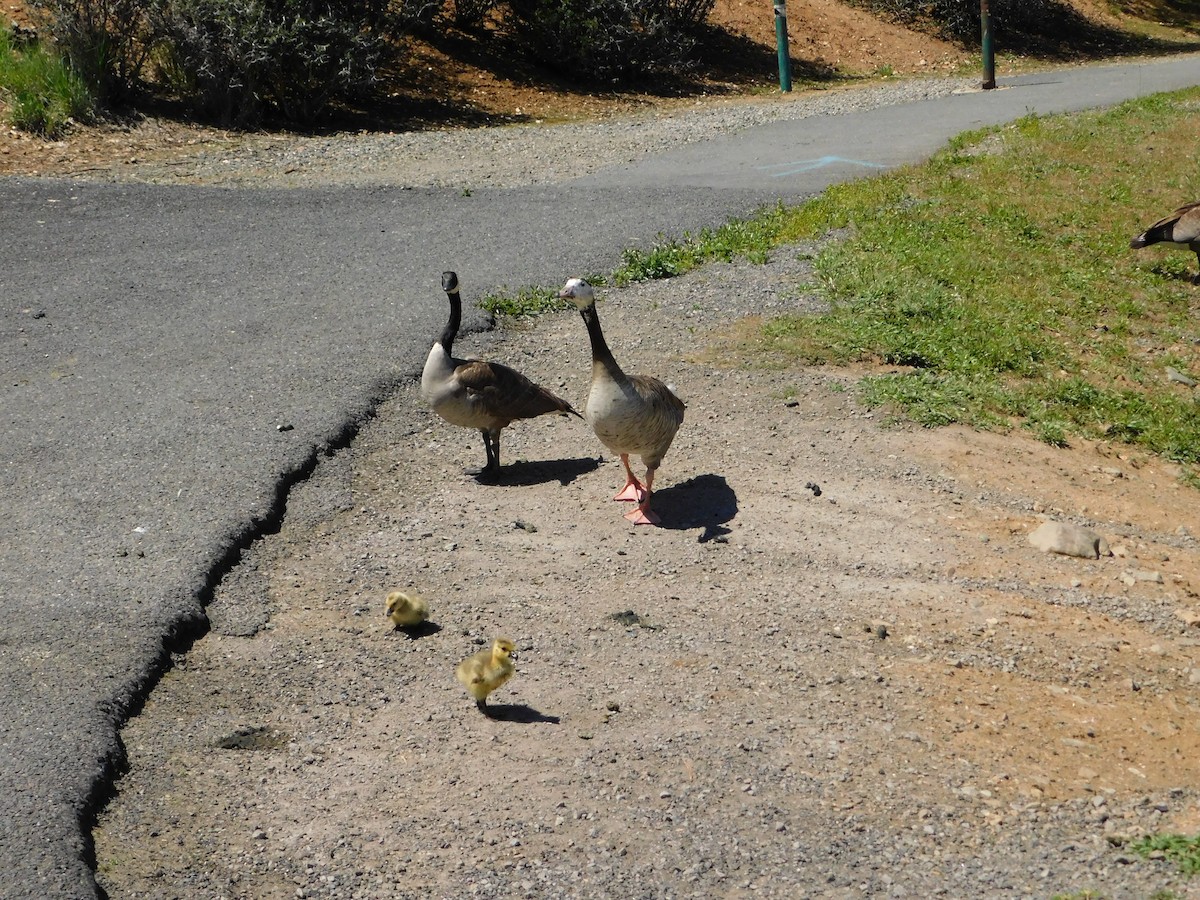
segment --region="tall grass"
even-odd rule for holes
[[[64,61],[38,43],[15,46],[7,30],[0,28],[0,100],[6,108],[5,121],[17,128],[53,139],[62,136],[72,119],[82,121],[90,117],[93,109],[92,96],[84,81],[73,72]]]

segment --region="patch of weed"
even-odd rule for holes
[[[1189,877],[1200,873],[1200,835],[1189,837],[1179,834],[1167,833],[1146,836],[1129,844],[1130,850],[1146,858],[1157,857],[1163,858],[1175,864],[1181,873]]]
[[[0,92],[8,106],[7,120],[13,127],[52,139],[61,137],[72,120],[84,121],[92,115],[93,99],[84,81],[61,59],[35,41],[15,46],[7,29],[0,29]]]

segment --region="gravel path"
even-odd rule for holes
[[[722,100],[683,104],[595,123],[515,126],[392,134],[341,135],[330,137],[245,137],[233,147],[158,163],[92,173],[90,177],[169,183],[182,181],[227,186],[247,185],[294,187],[335,184],[482,188],[556,183],[719,134],[769,122],[858,111],[935,97],[975,88],[976,80],[930,78],[905,80],[862,88],[843,88],[755,100]]]
[[[95,831],[101,883],[110,897],[385,898],[448,897],[1053,897],[1197,897],[1197,890],[1167,862],[1140,859],[1128,842],[1156,830],[1193,832],[1200,823],[1197,632],[1190,624],[1198,581],[1195,496],[1173,490],[1170,469],[1099,444],[1060,452],[1018,437],[887,428],[853,401],[854,372],[747,367],[727,315],[812,310],[806,248],[785,248],[768,266],[717,265],[683,278],[602,294],[602,323],[621,363],[671,380],[688,403],[687,420],[658,477],[661,529],[630,527],[611,500],[621,472],[581,421],[540,419],[505,430],[505,481],[486,487],[459,473],[482,459],[478,436],[443,424],[422,407],[414,384],[389,401],[356,441],[292,495],[283,529],[254,547],[209,607],[213,630],[178,662],[124,732],[132,767]],[[500,357],[572,399],[583,398],[589,366],[582,322],[567,311],[470,341],[463,349]],[[456,662],[501,633],[519,644],[518,675],[493,697],[500,718],[484,719],[453,677]],[[1046,517],[1090,525],[1108,537],[1116,555],[1090,561],[1040,554],[1025,537]],[[391,628],[383,599],[396,587],[428,596],[435,625],[413,637]]]

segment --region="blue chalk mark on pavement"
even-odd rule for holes
[[[780,171],[771,172],[771,177],[784,177],[839,164],[881,169],[886,167],[882,164],[858,160],[847,159],[839,156],[824,156],[816,159],[802,160],[756,167],[762,170],[780,169]]]

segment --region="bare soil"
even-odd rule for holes
[[[687,418],[655,484],[661,528],[630,526],[613,500],[622,472],[580,420],[542,417],[505,430],[502,481],[486,486],[461,473],[483,461],[480,436],[445,424],[423,408],[414,383],[385,405],[347,450],[331,458],[292,496],[283,530],[256,546],[209,607],[213,628],[171,670],[124,732],[131,767],[94,833],[102,883],[111,897],[726,896],[1041,896],[1092,889],[1107,897],[1200,896],[1168,863],[1134,857],[1126,844],[1139,834],[1200,828],[1199,498],[1171,466],[1117,444],[1079,442],[1057,450],[1022,435],[892,425],[853,399],[860,371],[769,368],[745,339],[749,313],[810,309],[804,248],[784,248],[769,266],[718,265],[679,279],[602,293],[602,325],[622,365],[669,380],[688,404]],[[583,323],[569,311],[467,340],[461,350],[501,359],[581,405],[591,369]],[[518,643],[518,675],[493,696],[494,718],[484,718],[454,678],[455,663],[500,634]],[[1114,555],[1085,560],[1035,551],[1027,535],[1046,519],[1088,525],[1107,538]],[[430,599],[432,624],[412,634],[394,629],[383,611],[389,590],[410,589]]]

